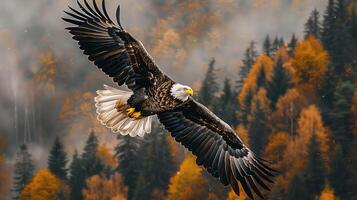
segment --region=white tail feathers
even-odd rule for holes
[[[133,93],[131,92],[121,90],[110,87],[111,86],[104,85],[104,90],[98,90],[97,93],[99,95],[94,98],[96,105],[96,111],[98,115],[97,119],[104,125],[109,128],[115,133],[119,133],[122,135],[129,135],[132,137],[138,136],[143,137],[145,133],[151,133],[151,128],[152,116],[150,116],[139,119],[130,118],[126,112],[126,108],[128,108],[127,101]],[[117,109],[119,105],[123,109]]]

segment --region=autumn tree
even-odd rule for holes
[[[140,162],[139,148],[142,141],[140,138],[127,136],[118,136],[117,139],[118,139],[118,143],[116,147],[115,148],[115,156],[117,157],[118,165],[117,171],[123,176],[123,182],[128,188],[128,199],[132,199],[132,195],[137,181],[140,168],[139,162]]]
[[[333,189],[329,187],[325,187],[321,193],[316,199],[317,200],[340,200],[340,198],[339,198],[334,194],[334,190]]]
[[[102,175],[95,175],[86,179],[86,186],[84,190],[83,189],[83,194],[84,200],[126,200],[127,198],[127,188],[124,186],[121,175],[117,173],[115,173],[115,174],[108,178]]]
[[[310,16],[305,24],[305,38],[310,37],[308,36],[313,36],[318,39],[322,38],[321,37],[321,29],[320,16],[319,12],[315,9],[311,12]]]
[[[198,96],[199,101],[205,105],[209,106],[213,106],[213,105],[215,102],[216,94],[218,91],[218,86],[215,69],[215,60],[213,57],[209,64],[208,69],[205,76],[204,80],[202,82],[200,90]]]
[[[201,174],[202,172],[202,168],[198,167],[195,161],[195,157],[189,154],[181,164],[179,170],[176,175],[171,178],[168,191],[168,195],[166,200],[189,200],[204,199],[207,197],[207,193],[205,189],[206,185],[205,186],[206,182],[203,178]]]
[[[65,180],[67,179],[67,170],[66,166],[68,161],[67,158],[66,151],[65,153],[63,145],[58,136],[57,136],[51,149],[50,152],[48,159],[48,168],[50,171],[51,172],[60,178],[60,179]]]
[[[81,160],[78,155],[77,151],[74,152],[71,163],[69,169],[70,174],[69,175],[70,196],[70,200],[81,200],[83,199],[82,192],[82,188],[84,187],[84,183],[85,177],[84,171]]]
[[[230,189],[230,190],[226,199],[227,200],[249,200],[249,199],[246,195],[241,186],[239,188],[239,192],[240,192],[239,196],[235,193],[233,189]]]
[[[295,50],[294,56],[291,62],[292,66],[295,70],[293,78],[294,82],[298,85],[300,89],[308,89],[307,91],[316,89],[321,85],[321,81],[327,71],[328,58],[328,54],[326,50],[322,46],[318,40],[312,36],[308,36],[305,40],[298,44]]]
[[[20,193],[20,200],[57,200],[60,194],[65,194],[66,197],[68,194],[68,188],[61,179],[60,179],[53,174],[47,169],[40,169],[34,176],[29,183],[25,186],[24,190]]]
[[[279,132],[274,134],[270,135],[269,140],[268,138],[267,146],[265,147],[263,155],[265,159],[269,160],[273,165],[271,166],[277,169],[281,169],[282,163],[283,161],[284,163],[284,153],[288,146],[291,140],[288,134],[288,133],[283,132]]]
[[[270,107],[275,110],[275,105],[278,100],[280,96],[284,95],[287,90],[291,87],[290,78],[290,76],[286,69],[285,69],[283,65],[284,65],[282,57],[278,56],[277,60],[273,69],[272,77],[271,81],[268,82],[267,87],[267,95],[270,100],[271,104]]]
[[[6,197],[9,195],[10,189],[10,172],[7,166],[6,165],[5,160],[3,154],[3,148],[4,142],[3,138],[0,133],[0,178],[1,182],[0,191],[0,196],[5,198]]]
[[[31,154],[28,151],[27,145],[23,144],[22,146],[21,144],[19,151],[17,152],[15,165],[14,168],[13,183],[13,187],[12,191],[14,192],[14,199],[18,199],[21,192],[32,177],[35,169],[31,158]]]

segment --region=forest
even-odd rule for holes
[[[268,200],[350,200],[357,199],[357,23],[357,1],[328,0],[322,13],[314,8],[304,25],[304,32],[300,38],[293,33],[289,38],[267,35],[261,44],[251,40],[244,53],[236,75],[221,78],[215,56],[206,65],[203,79],[198,84],[194,84],[195,98],[215,113],[235,129],[240,138],[258,155],[269,161],[274,169],[279,170],[279,174],[271,185],[271,190],[264,193]],[[249,200],[242,189],[239,197],[228,187],[222,186],[218,179],[213,178],[201,167],[196,165],[195,157],[172,139],[159,123],[155,122],[153,131],[143,138],[124,136],[105,136],[101,133],[104,128],[97,125],[87,127],[82,146],[65,147],[69,139],[57,134],[49,140],[44,139],[46,135],[42,135],[42,140],[48,142],[47,159],[36,165],[33,159],[36,149],[30,147],[31,134],[26,135],[23,143],[17,145],[15,159],[12,163],[6,162],[6,138],[0,135],[0,179],[3,185],[0,189],[0,199],[5,196],[15,200],[182,200]],[[58,121],[69,126],[63,131],[74,132],[81,129],[77,126],[85,126],[96,121],[93,101],[94,93],[89,91],[81,93],[75,91],[69,96],[62,99],[62,105],[56,108],[58,115]],[[58,71],[53,53],[49,51],[41,55],[40,62],[43,67],[34,78],[39,89],[49,91],[56,99],[56,82]],[[154,55],[162,53],[158,46],[152,50]],[[50,100],[41,101],[45,106]],[[71,136],[70,140],[76,142],[76,138]],[[96,79],[93,75],[86,79]],[[55,126],[55,123],[43,126]]]

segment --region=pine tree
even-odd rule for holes
[[[317,138],[316,133],[314,133],[311,138],[309,146],[307,162],[305,169],[303,173],[303,184],[307,191],[307,199],[311,199],[311,200],[315,199],[315,196],[319,195],[323,189],[325,185],[325,177],[326,173],[325,170],[324,163]]]
[[[13,199],[19,199],[19,196],[21,192],[32,177],[34,173],[35,168],[34,167],[33,162],[31,158],[31,154],[28,151],[27,146],[28,145],[24,144],[20,146],[20,149],[18,153],[17,151],[15,166],[14,165],[13,185],[12,191],[15,193]]]
[[[347,167],[346,162],[346,157],[343,153],[341,145],[337,145],[331,161],[331,170],[329,176],[329,181],[331,185],[336,193],[336,195],[342,198],[343,199],[347,199],[347,196],[349,188],[348,189],[347,183],[349,176]]]
[[[315,9],[314,9],[311,14],[306,23],[305,24],[305,38],[306,38],[311,35],[319,39],[321,38],[321,28],[320,17],[319,12]]]
[[[249,47],[245,50],[244,57],[242,61],[243,65],[240,67],[239,74],[237,82],[237,93],[239,93],[241,88],[243,85],[244,81],[246,78],[249,72],[256,60],[258,53],[256,50],[254,41],[251,41]]]
[[[153,194],[154,191],[159,191],[163,193],[167,191],[169,180],[175,169],[173,158],[171,156],[170,149],[162,127],[158,127],[155,123],[151,134],[145,136],[144,141],[139,150],[141,159],[140,164],[140,171],[138,179],[133,196],[133,200],[150,199],[154,199]]]
[[[87,140],[85,145],[84,150],[81,156],[81,161],[83,165],[85,176],[87,178],[94,175],[98,174],[103,171],[104,167],[105,167],[97,155],[98,141],[98,139],[92,130]]]
[[[271,102],[271,108],[275,110],[275,105],[278,100],[280,96],[284,95],[287,90],[291,87],[290,78],[291,80],[290,76],[286,70],[283,65],[284,64],[282,58],[278,56],[273,72],[272,80],[271,81],[267,83],[267,95]]]
[[[353,84],[349,82],[345,82],[338,84],[334,96],[333,108],[330,114],[332,132],[336,141],[341,144],[345,147],[348,147],[349,142],[351,142],[353,138],[352,135],[351,122],[350,124],[352,99],[353,95],[355,89]]]
[[[296,34],[293,34],[290,41],[288,45],[288,54],[291,56],[293,56],[295,48],[296,48],[298,40],[297,39],[295,35]]]
[[[280,42],[278,38],[279,37],[275,37],[275,38],[272,44],[272,49],[271,47],[272,51],[271,49],[272,53],[272,54],[276,54],[275,53],[278,49],[280,46],[279,47]]]
[[[135,190],[136,181],[138,180],[139,168],[140,159],[138,153],[140,145],[142,141],[142,140],[136,137],[124,136],[118,136],[119,143],[118,144],[115,148],[115,154],[117,158],[118,162],[118,172],[123,175],[123,180],[124,184],[128,187],[128,199],[132,199],[133,195],[133,191]]]
[[[64,150],[64,149],[63,145],[58,137],[58,135],[55,140],[49,155],[48,160],[48,169],[55,175],[59,178],[63,180],[66,180],[67,178],[67,171],[66,167],[67,163],[68,162],[66,153]]]
[[[78,155],[77,151],[75,151],[75,152],[73,155],[72,162],[71,162],[69,170],[70,170],[69,180],[70,192],[70,199],[73,200],[81,200],[83,199],[82,192],[83,187],[84,189],[85,179],[84,168],[83,168],[81,160]]]
[[[302,178],[300,174],[295,174],[297,175],[294,175],[288,186],[287,193],[285,200],[296,200],[307,199],[306,196],[307,194],[306,187],[303,182]]]
[[[267,81],[266,77],[266,73],[264,67],[262,67],[264,66],[260,67],[259,74],[258,73],[256,84],[257,88],[263,87],[264,88],[268,87],[267,86],[268,81]]]
[[[285,46],[284,38],[282,36],[279,41],[278,48],[280,48]]]
[[[232,125],[236,124],[235,117],[235,113],[236,107],[235,109],[236,103],[236,99],[231,87],[229,80],[230,79],[225,79],[224,84],[223,93],[220,97],[219,100],[216,105],[215,113],[217,113],[219,117],[220,117],[226,122],[230,125]]]
[[[198,98],[200,102],[207,106],[213,106],[215,102],[215,96],[218,91],[218,84],[216,78],[215,70],[214,66],[215,64],[215,60],[214,58],[210,61],[209,65],[205,78],[202,83],[201,89],[200,89],[199,93]]]
[[[244,99],[243,105],[240,105],[239,108],[240,108],[239,113],[240,113],[239,122],[240,123],[244,125],[244,127],[247,127],[248,123],[248,117],[250,113],[251,106],[251,102],[254,94],[252,90],[249,90],[248,93]]]
[[[322,33],[321,38],[324,45],[327,50],[331,50],[331,43],[333,39],[333,32],[335,28],[336,13],[335,10],[336,5],[335,4],[335,0],[329,0],[328,3],[323,19]]]
[[[252,115],[253,117],[252,121],[249,126],[249,142],[254,152],[258,155],[260,155],[266,144],[267,138],[268,127],[266,121],[267,117],[267,113],[263,110],[261,101],[257,98],[255,104],[256,102],[255,110],[252,111]]]
[[[271,42],[270,37],[271,36],[267,35],[263,43],[263,52],[268,56],[272,56],[272,46]]]

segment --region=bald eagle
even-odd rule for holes
[[[174,139],[188,149],[197,157],[196,161],[198,165],[202,165],[213,176],[219,178],[223,185],[230,185],[239,196],[239,182],[248,196],[253,199],[254,193],[264,199],[261,189],[270,190],[272,179],[275,175],[275,170],[269,167],[266,161],[260,158],[244,145],[242,141],[232,128],[204,106],[192,98],[193,92],[191,87],[176,82],[162,72],[155,63],[140,41],[136,39],[120,25],[120,5],[116,12],[116,23],[112,21],[107,12],[104,0],[102,1],[101,10],[94,0],[91,4],[84,0],[84,4],[77,1],[79,9],[77,10],[69,6],[70,11],[64,11],[70,17],[62,19],[74,25],[67,28],[89,59],[115,82],[120,86],[125,84],[131,91],[124,91],[104,85],[104,90],[97,91],[98,95],[95,99],[98,117],[99,121],[114,132],[122,135],[143,136],[151,131],[152,116],[156,115],[159,120],[170,133]]]

